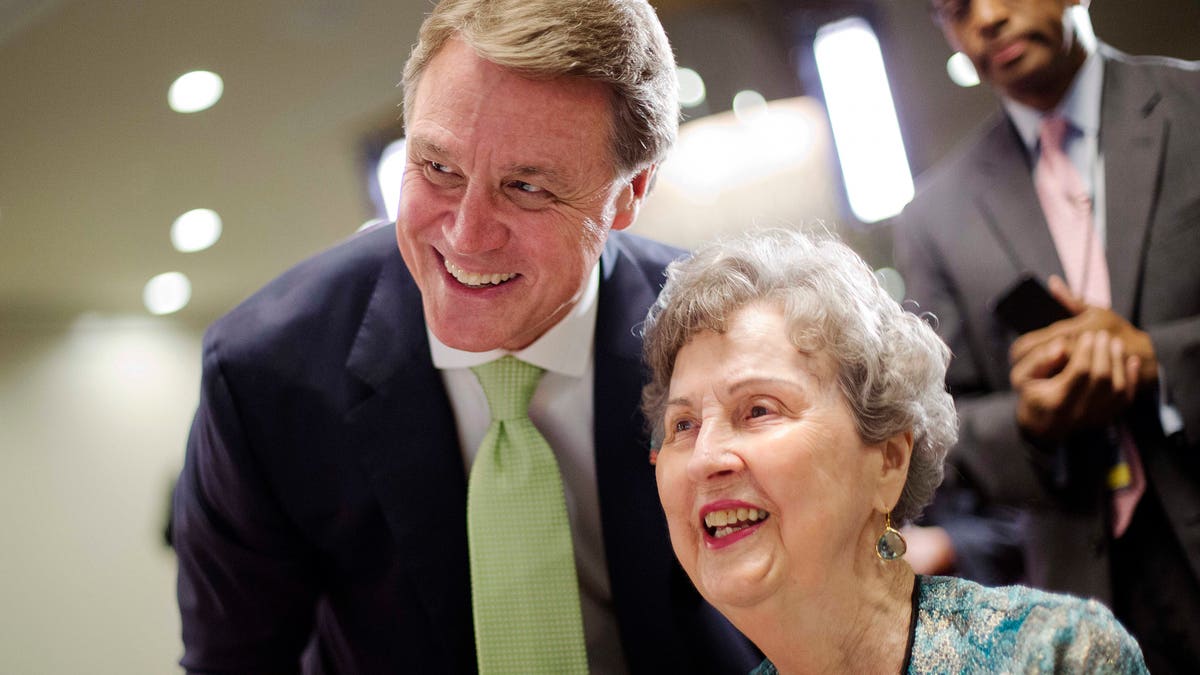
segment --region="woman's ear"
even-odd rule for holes
[[[906,430],[886,439],[880,446],[882,461],[876,496],[876,509],[882,513],[890,512],[899,500],[907,479],[913,444],[913,435],[911,430]]]

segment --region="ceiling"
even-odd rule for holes
[[[366,192],[368,146],[399,129],[399,76],[428,0],[256,0],[252,1],[0,0],[0,316],[70,317],[82,313],[144,313],[140,295],[148,278],[165,271],[182,271],[193,280],[193,301],[179,317],[205,324],[286,267],[348,235],[375,213]],[[682,62],[703,61],[707,53],[721,50],[719,37],[736,17],[770,35],[774,15],[845,6],[875,11],[914,170],[925,169],[981,118],[993,101],[984,89],[964,91],[946,81],[943,65],[949,52],[926,16],[924,0],[809,2],[782,0],[664,0],[656,2]],[[1200,58],[1200,6],[1193,0],[1132,3],[1098,0],[1092,8],[1098,34],[1128,51]],[[766,41],[751,50],[732,50],[712,78],[730,88],[750,87],[792,61],[784,40]],[[217,71],[225,80],[225,96],[210,110],[185,116],[168,110],[165,91],[176,77],[195,68]],[[224,221],[224,236],[209,250],[185,255],[172,249],[168,227],[179,214],[199,206],[219,211]],[[799,79],[777,97],[804,93]]]

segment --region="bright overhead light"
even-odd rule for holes
[[[869,24],[861,18],[853,17],[821,27],[815,39],[814,52],[850,206],[855,216],[864,223],[872,223],[895,215],[913,198],[914,188],[878,41]]]
[[[767,103],[769,114],[763,114],[750,124],[740,121],[732,113],[721,113],[685,123],[681,127],[678,141],[658,172],[661,180],[684,193],[692,203],[713,204],[723,193],[740,189],[797,167],[810,160],[814,139],[814,127],[823,126],[814,105],[806,105],[799,100],[784,100]]]
[[[756,91],[750,90],[743,90],[736,93],[733,99],[732,107],[734,115],[739,121],[745,123],[761,119],[767,115],[767,103],[763,95]]]
[[[962,87],[973,87],[980,84],[980,80],[976,71],[969,58],[963,52],[955,52],[948,60],[946,66],[947,71],[950,78],[954,83]]]
[[[702,77],[692,68],[681,67],[676,70],[679,89],[679,103],[685,107],[694,107],[703,103],[706,97],[706,88]]]
[[[875,276],[881,286],[893,300],[903,303],[906,291],[906,286],[902,276],[896,269],[889,267],[882,267],[874,271]]]
[[[182,113],[192,113],[206,110],[215,104],[221,98],[223,91],[223,80],[219,75],[208,71],[192,71],[181,76],[173,82],[168,91],[168,101],[170,106],[174,111]]]
[[[179,216],[173,223],[170,234],[172,243],[179,252],[194,252],[206,249],[213,245],[219,238],[222,232],[222,221],[219,215],[213,210],[201,208],[191,210]]]
[[[186,306],[190,300],[191,294],[191,285],[189,279],[183,274],[179,272],[168,272],[154,277],[147,282],[143,292],[143,300],[147,310],[156,315],[170,314],[179,310]]]
[[[392,142],[383,150],[376,168],[376,178],[380,192],[389,221],[393,222],[397,219],[399,203],[406,161],[406,141],[403,137]]]

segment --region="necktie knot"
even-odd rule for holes
[[[522,361],[512,356],[505,356],[497,360],[471,368],[480,383],[488,402],[492,420],[503,421],[528,417],[529,405],[544,370],[539,367]]]
[[[1044,118],[1042,121],[1039,133],[1042,152],[1046,152],[1049,149],[1061,151],[1063,147],[1063,143],[1068,127],[1067,119],[1057,115],[1052,115]]]

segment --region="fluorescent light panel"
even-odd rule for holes
[[[864,223],[872,223],[896,215],[913,196],[914,188],[878,41],[869,24],[861,18],[853,17],[821,27],[814,41],[815,55],[850,206],[855,216]]]

